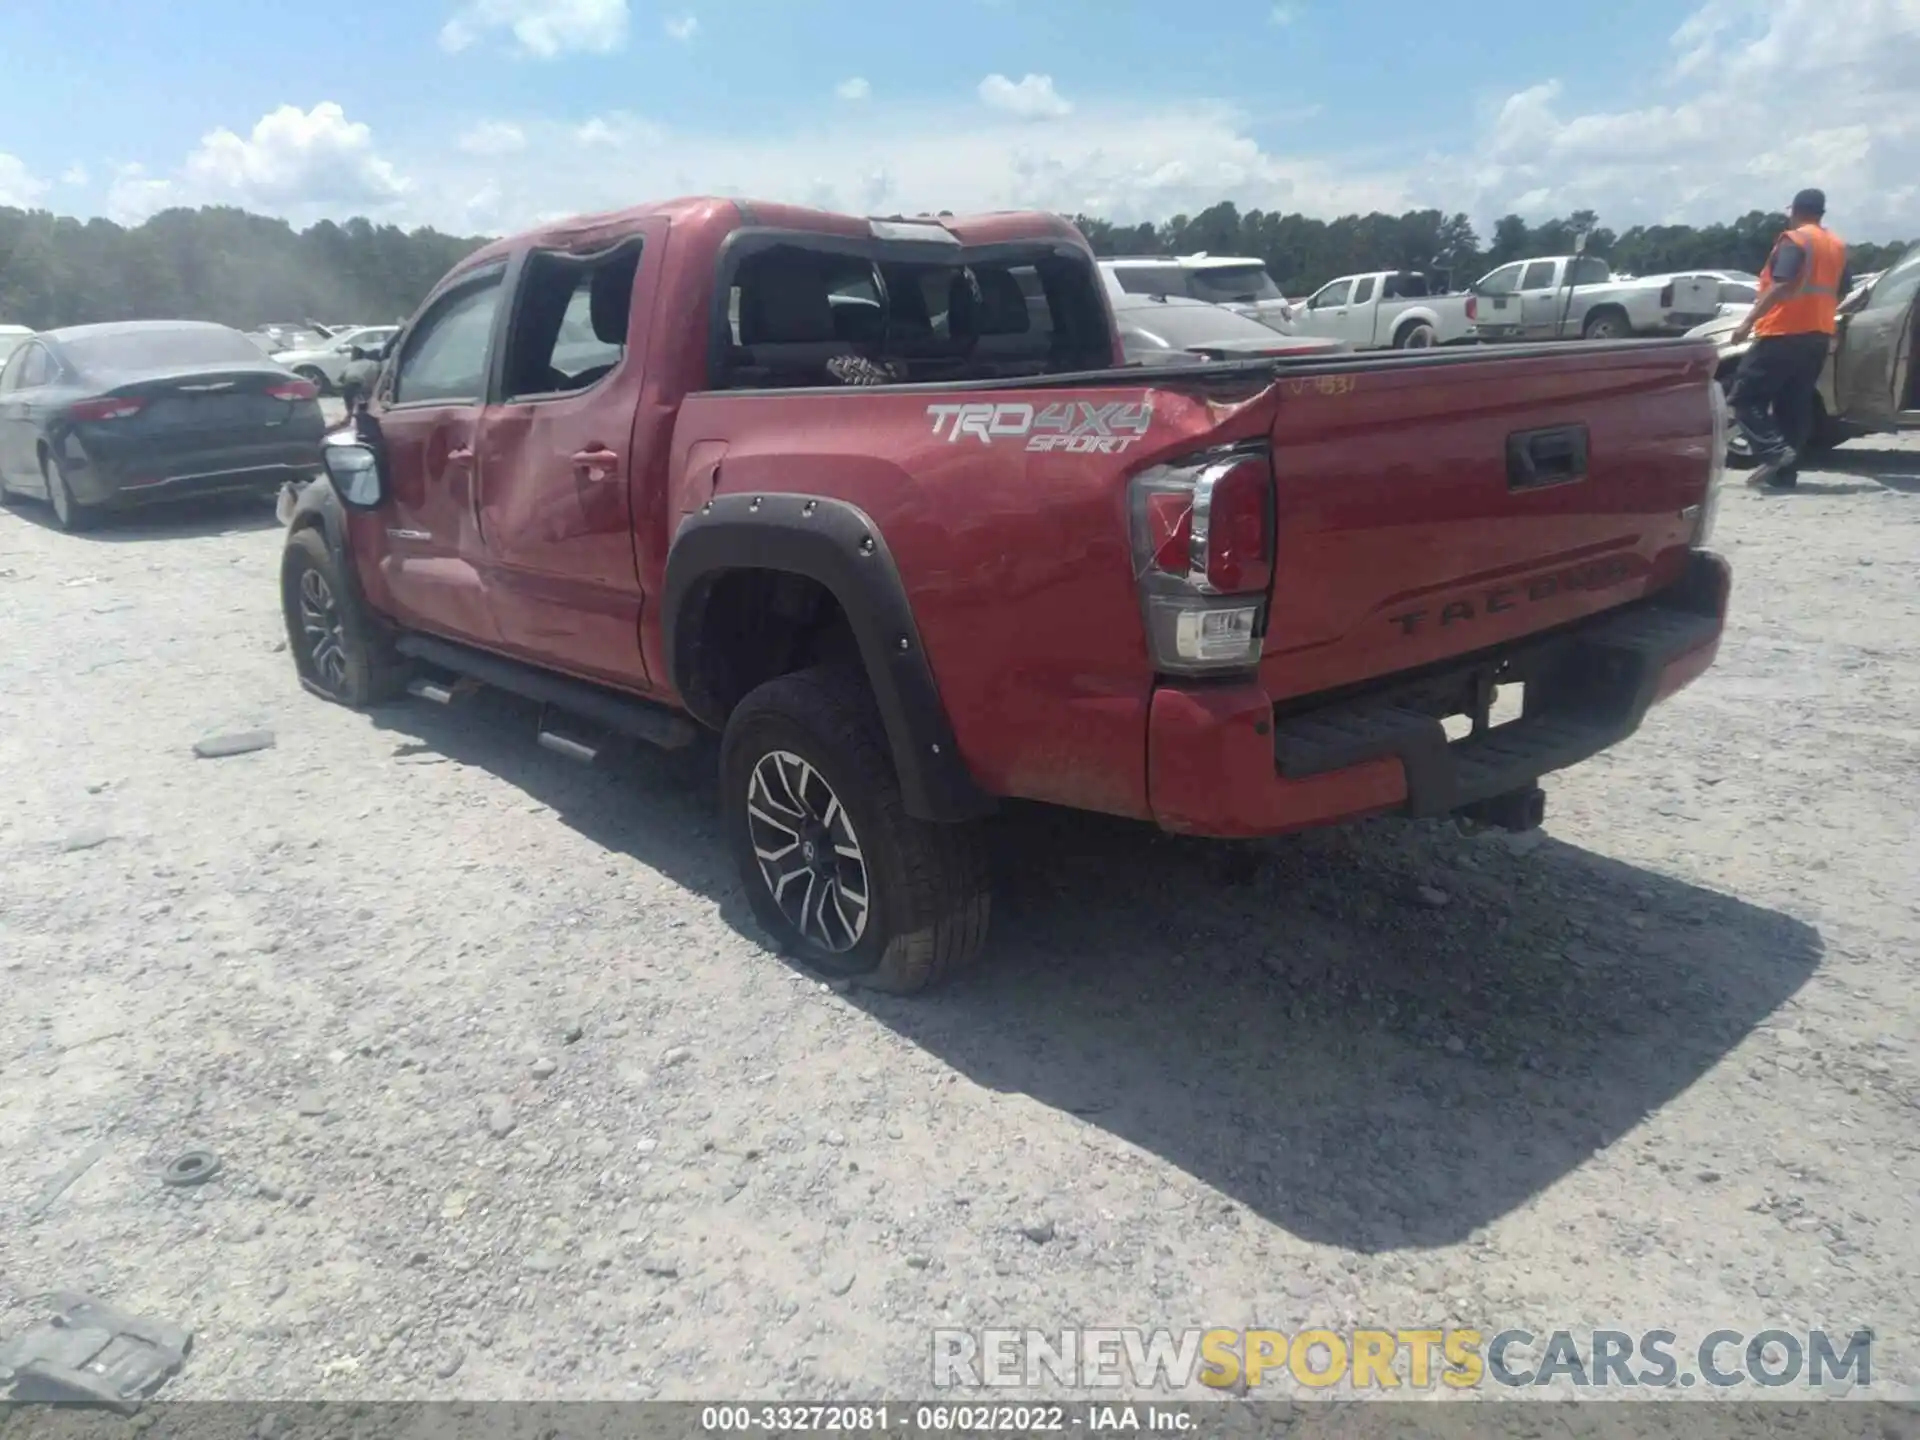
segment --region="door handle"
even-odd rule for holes
[[[594,447],[575,452],[571,458],[576,475],[590,482],[598,483],[611,479],[619,462],[619,455],[603,447]]]

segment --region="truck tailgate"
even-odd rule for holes
[[[1331,689],[1441,661],[1580,619],[1670,583],[1680,571],[1710,474],[1712,350],[1702,343],[1639,343],[1546,350],[1501,349],[1373,363],[1340,373],[1282,378],[1271,430],[1277,499],[1277,562],[1261,670],[1263,683],[1276,700]]]

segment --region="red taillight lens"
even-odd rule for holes
[[[273,385],[265,392],[272,398],[287,401],[300,401],[318,398],[318,389],[313,383],[303,379],[294,379]]]
[[[1465,311],[1466,318],[1470,322],[1477,320],[1477,296],[1469,296],[1466,302]]]
[[[1193,508],[1192,491],[1182,490],[1151,491],[1146,497],[1147,543],[1154,569],[1185,578],[1190,568]]]
[[[1272,542],[1271,487],[1266,460],[1245,459],[1218,473],[1201,489],[1205,500],[1205,537],[1206,581],[1215,590],[1226,595],[1266,591],[1273,575]]]
[[[69,407],[68,413],[70,420],[82,422],[108,421],[128,418],[139,413],[144,407],[144,400],[130,398],[108,397],[77,402]]]

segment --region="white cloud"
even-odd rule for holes
[[[117,167],[109,187],[106,202],[106,212],[108,217],[125,224],[138,224],[159,211],[181,202],[173,182],[165,178],[150,175],[143,166],[136,163]]]
[[[1280,3],[1273,6],[1269,13],[1270,24],[1280,27],[1290,27],[1299,17],[1299,11],[1296,5],[1289,3]]]
[[[864,77],[852,77],[839,83],[835,88],[835,96],[844,101],[857,102],[869,99],[871,95],[871,86]]]
[[[1475,157],[1467,157],[1477,215],[1513,208],[1534,217],[1591,207],[1614,229],[1638,222],[1698,223],[1729,219],[1749,210],[1783,208],[1795,190],[1811,183],[1827,190],[1835,228],[1866,238],[1920,232],[1920,107],[1920,0],[1706,0],[1671,35],[1666,76],[1645,103],[1629,108],[1573,113],[1560,80],[1546,77],[1509,96]]]
[[[30,208],[48,187],[29,171],[25,163],[11,154],[0,152],[0,206]]]
[[[110,170],[109,213],[137,218],[166,204],[226,201],[295,218],[360,213],[451,228],[516,229],[553,214],[612,208],[670,195],[713,193],[821,204],[850,212],[1035,208],[1132,222],[1194,212],[1227,197],[1242,207],[1331,216],[1427,206],[1469,211],[1485,237],[1495,216],[1516,210],[1532,219],[1592,207],[1612,229],[1662,221],[1711,222],[1782,204],[1802,184],[1827,188],[1841,233],[1866,241],[1920,230],[1920,0],[1709,0],[1678,30],[1637,105],[1581,113],[1573,79],[1520,75],[1470,143],[1445,151],[1409,144],[1396,154],[1282,151],[1257,138],[1248,117],[1230,106],[1115,93],[1067,104],[1046,75],[987,77],[973,106],[874,98],[745,135],[667,127],[636,114],[610,113],[583,121],[505,114],[478,128],[420,126],[376,139],[333,105],[280,109],[254,126],[250,138],[216,130],[178,170]],[[0,196],[46,190],[19,162],[0,160]]]
[[[662,23],[664,31],[672,39],[681,43],[690,43],[698,32],[699,24],[696,16],[689,14],[667,20]]]
[[[1051,76],[1029,73],[1016,83],[1003,74],[995,73],[983,78],[978,87],[978,95],[983,103],[994,109],[1025,118],[1058,118],[1068,115],[1073,107],[1057,93]]]
[[[86,186],[90,181],[90,172],[86,166],[76,162],[68,167],[60,176],[60,181],[63,185],[72,186]]]
[[[520,127],[511,123],[498,121],[484,121],[467,130],[456,142],[461,150],[474,155],[499,155],[517,153],[526,147],[526,137]]]
[[[227,204],[302,219],[388,210],[409,195],[414,185],[375,149],[369,126],[350,120],[337,102],[322,102],[307,111],[286,104],[257,120],[246,137],[224,127],[207,133],[174,174],[155,174],[138,164],[118,166],[108,190],[107,213],[131,224],[171,205]]]
[[[183,174],[188,188],[211,199],[244,205],[280,208],[289,205],[380,208],[401,198],[410,187],[391,163],[375,152],[369,126],[348,120],[340,104],[322,101],[307,112],[286,104],[258,120],[246,139],[225,128],[208,133],[187,160]]]
[[[511,36],[514,46],[523,53],[540,58],[552,58],[571,51],[610,53],[625,43],[629,18],[627,0],[468,0],[441,29],[439,39],[443,49],[456,53],[467,49],[483,37],[502,30]]]

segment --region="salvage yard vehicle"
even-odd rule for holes
[[[357,348],[378,349],[397,333],[398,326],[384,326],[359,327],[332,333],[319,343],[274,353],[273,360],[315,384],[321,394],[330,394],[340,389]]]
[[[222,325],[189,321],[123,321],[70,327],[41,333],[14,352],[0,372],[0,497],[32,496],[48,500],[61,529],[83,530],[105,513],[176,499],[240,492],[269,495],[289,481],[318,474],[324,425],[315,386],[261,355],[249,337]]]
[[[1191,362],[1197,358],[1213,360],[1283,355],[1324,354],[1351,348],[1338,341],[1283,334],[1220,306],[1178,297],[1126,293],[1111,298],[1124,356],[1129,363],[1148,365]]]
[[[1920,246],[1910,247],[1890,269],[1857,278],[1839,307],[1836,335],[1817,388],[1814,422],[1805,450],[1817,454],[1865,434],[1920,430],[1920,375],[1911,364],[1920,323]],[[1717,378],[1730,393],[1740,363],[1752,342],[1733,343],[1733,336],[1749,307],[1736,309],[1691,331],[1689,337],[1714,342],[1718,351]],[[1736,425],[1728,443],[1734,460],[1746,459],[1750,448]]]
[[[1315,292],[1295,315],[1292,333],[1327,337],[1344,341],[1355,350],[1427,348],[1475,339],[1475,327],[1468,314],[1469,295],[1441,293],[1419,272],[1389,271],[1343,276],[1332,280]]]
[[[1122,294],[1179,297],[1215,304],[1287,334],[1295,318],[1295,308],[1271,278],[1264,261],[1256,257],[1215,256],[1199,253],[1185,256],[1147,257],[1120,257],[1100,260],[1099,267],[1111,302]]]
[[[1010,797],[1141,819],[1182,834],[1254,838],[1376,814],[1457,815],[1524,830],[1542,819],[1540,777],[1611,747],[1714,660],[1726,611],[1730,571],[1706,543],[1726,423],[1708,345],[1680,340],[1539,350],[1451,349],[1126,367],[1096,262],[1077,229],[1049,214],[864,220],[782,205],[693,198],[581,218],[487,245],[455,266],[406,325],[366,407],[324,447],[327,480],[289,494],[280,589],[291,657],[308,690],[352,706],[412,695],[440,704],[492,685],[540,703],[539,743],[589,762],[610,735],[675,747],[718,731],[721,821],[754,913],[780,946],[820,969],[890,992],[915,992],[980,950],[990,903],[981,820]],[[555,362],[572,317],[590,327],[599,352]],[[1519,718],[1495,724],[1494,697],[1521,686]],[[876,297],[881,324],[833,296]]]
[[[1605,260],[1585,254],[1519,261],[1499,267],[1473,284],[1468,309],[1479,339],[1492,343],[1565,339],[1616,340],[1636,336],[1678,336],[1719,314],[1721,305],[1758,285],[1756,276],[1730,271],[1703,271],[1617,280]]]

